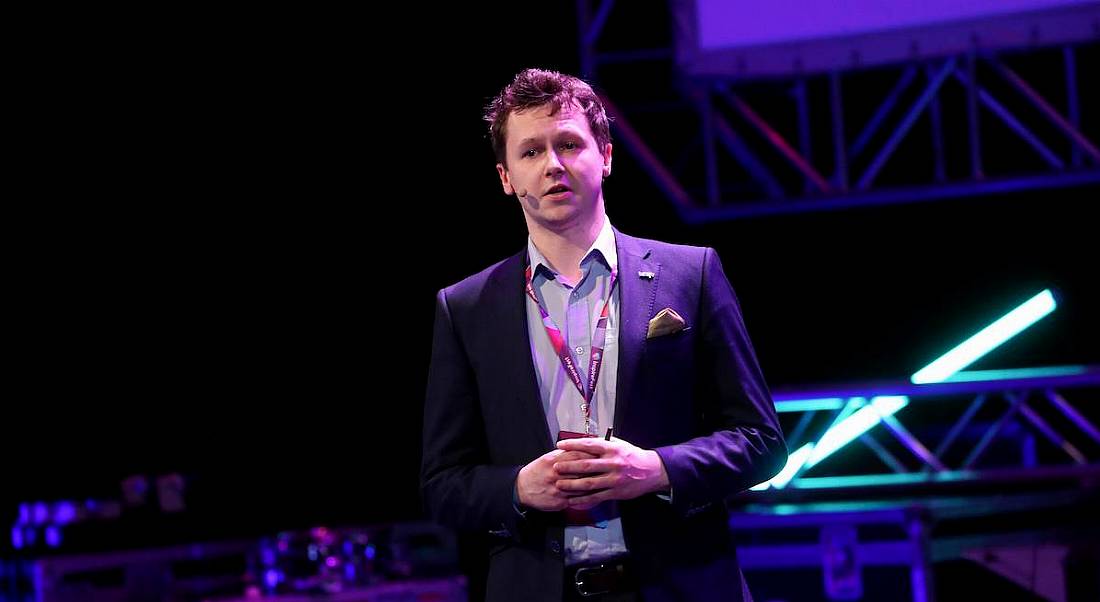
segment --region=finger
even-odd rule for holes
[[[580,451],[568,451],[556,450],[561,453],[554,459],[558,462],[591,459],[595,459],[600,456]]]
[[[586,437],[584,438],[578,438],[562,440],[557,443],[558,450],[573,451],[581,451],[596,455],[601,455],[606,451],[611,448],[611,443],[597,438]]]
[[[611,487],[615,484],[615,480],[613,476],[607,475],[592,477],[568,479],[562,479],[555,482],[555,486],[558,490],[568,492],[590,492]]]
[[[568,474],[572,475],[583,474],[604,473],[612,471],[616,468],[616,464],[609,460],[593,460],[563,461],[559,460],[554,465],[555,471],[560,475],[564,475]]]
[[[556,459],[565,453],[567,453],[562,450],[558,449],[554,449],[542,455],[539,459],[545,461],[551,461]]]

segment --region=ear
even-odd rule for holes
[[[603,151],[603,165],[602,174],[605,179],[611,174],[612,156],[612,143],[607,143]]]
[[[506,167],[503,164],[499,163],[495,165],[501,182],[502,188],[505,194],[510,196],[515,194],[514,188],[510,182],[510,175]]]

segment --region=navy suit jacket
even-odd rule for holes
[[[713,249],[676,245],[630,237],[616,231],[620,285],[619,350],[614,435],[660,455],[671,483],[672,502],[651,494],[619,503],[625,542],[640,570],[646,601],[749,599],[727,524],[726,498],[775,475],[785,463],[787,452],[771,397],[761,373],[733,290]],[[424,420],[421,483],[426,508],[436,521],[459,530],[492,533],[485,594],[489,601],[561,601],[564,522],[560,513],[529,511],[524,518],[513,508],[513,487],[520,468],[555,447],[539,397],[528,332],[524,290],[525,250],[438,293]],[[689,329],[647,340],[648,321],[666,306],[684,317]],[[637,272],[653,272],[653,278],[640,277]]]

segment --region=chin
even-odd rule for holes
[[[548,219],[544,220],[544,224],[550,229],[558,231],[563,231],[580,223],[579,216],[574,213],[568,216],[562,217],[555,219]]]
[[[580,214],[574,207],[557,207],[550,211],[542,212],[539,216],[539,221],[548,226],[559,226],[563,227],[571,225],[577,222],[580,218]]]

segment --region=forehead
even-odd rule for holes
[[[516,143],[531,138],[537,138],[565,131],[571,131],[585,135],[592,136],[585,114],[577,105],[562,105],[560,110],[551,115],[552,108],[549,104],[519,112],[514,112],[509,115],[506,123],[507,143]]]

